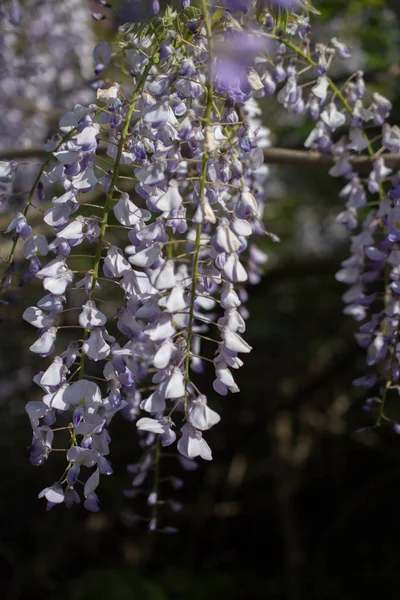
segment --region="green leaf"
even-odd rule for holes
[[[224,14],[224,11],[220,9],[217,10],[217,11],[213,13],[211,20],[212,26],[216,25],[217,23],[221,22],[222,18]]]

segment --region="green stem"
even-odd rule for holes
[[[276,40],[282,42],[286,46],[292,50],[306,61],[310,67],[316,67],[318,63],[311,58],[311,57],[295,44],[289,40],[280,38],[279,36],[268,34],[268,38],[269,37]],[[326,76],[328,82],[331,89],[335,96],[337,96],[348,113],[353,117],[353,110],[341,91],[338,87],[330,77]],[[375,153],[373,149],[371,144],[369,142],[367,149],[370,156],[373,156]],[[367,137],[364,132],[365,137],[369,141]]]
[[[96,252],[94,262],[92,283],[88,299],[92,299],[99,276],[99,270],[101,259],[101,254],[108,223],[109,216],[112,208],[112,202],[114,190],[118,177],[120,164],[124,146],[129,134],[129,127],[136,103],[143,88],[150,71],[156,59],[152,58],[146,66],[139,80],[130,102],[118,146],[117,154],[115,159],[111,181],[109,190],[106,197],[100,234],[98,238]],[[84,370],[86,355],[82,352],[79,371],[79,379],[84,378]],[[83,336],[84,343],[88,338],[91,330],[85,329]]]
[[[184,397],[185,413],[187,415],[188,401],[188,389],[190,374],[191,344],[193,336],[194,314],[194,308],[196,292],[196,287],[198,275],[199,256],[201,245],[201,224],[198,224],[196,230],[195,248],[193,260],[192,273],[192,280],[190,296],[189,317],[187,333],[187,341],[185,359],[185,393]],[[204,125],[206,132],[211,123],[211,115],[213,104],[213,90],[211,70],[212,52],[212,33],[210,16],[208,10],[206,0],[201,0],[201,5],[208,43],[209,49],[209,61],[210,65],[207,86],[207,100],[204,121]],[[202,167],[201,171],[199,195],[200,199],[204,196],[206,185],[207,164],[209,157],[208,152],[205,150],[202,157]]]

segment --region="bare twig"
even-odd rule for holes
[[[311,151],[294,150],[283,148],[269,147],[264,149],[264,156],[266,164],[272,164],[311,168],[323,170],[331,168],[335,162],[332,157],[323,155],[317,152]],[[371,170],[373,157],[366,155],[361,156],[350,156],[349,161],[355,170],[362,172]],[[400,169],[400,154],[386,153],[381,156],[384,158],[386,166],[395,170]]]
[[[315,169],[326,170],[332,167],[334,163],[334,159],[330,156],[326,156],[314,151],[307,151],[273,147],[264,148],[264,156],[266,164],[310,168]],[[17,160],[33,158],[45,158],[49,154],[41,147],[33,147],[25,149],[0,150],[0,161],[15,159]],[[362,172],[369,171],[373,160],[372,156],[365,155],[361,156],[351,156],[349,161],[357,171]],[[392,153],[386,153],[382,155],[387,166],[395,170],[400,169],[400,154]]]

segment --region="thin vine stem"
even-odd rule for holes
[[[310,66],[314,67],[318,64],[294,43],[288,40],[280,38],[279,36],[268,34],[269,37],[283,43],[306,61]],[[343,93],[330,77],[326,76],[329,85],[335,97],[339,99],[346,111],[353,117],[353,110]],[[390,374],[386,382],[380,406],[379,413],[375,425],[377,428],[381,425],[383,420],[388,420],[385,414],[385,408],[388,391],[391,385],[391,379]],[[384,304],[387,305],[391,292],[388,286],[390,266],[386,265],[384,278],[385,282]],[[394,349],[392,353],[390,366],[391,370],[396,356],[396,347],[400,340],[400,321],[397,326]],[[368,143],[367,148],[367,152],[372,159],[376,154],[372,146],[372,142],[363,129],[363,135]],[[380,202],[384,199],[385,195],[383,183],[379,181],[378,190]]]
[[[109,216],[112,208],[112,202],[114,190],[119,174],[119,169],[124,146],[128,136],[131,119],[134,112],[136,103],[144,86],[151,69],[155,62],[155,55],[147,64],[140,78],[130,101],[119,143],[109,190],[106,197],[100,234],[98,238],[94,263],[91,288],[89,294],[90,301],[93,296],[99,276],[100,263],[102,259],[101,255],[103,247],[103,241],[105,237],[107,229]],[[79,379],[84,378],[84,371],[86,355],[82,352],[80,363]],[[90,329],[85,329],[83,337],[84,343],[88,338],[90,333]]]
[[[195,250],[193,259],[191,291],[190,300],[185,359],[185,386],[184,401],[185,413],[187,416],[188,404],[188,389],[190,378],[190,368],[191,344],[193,335],[194,313],[194,309],[196,290],[198,275],[199,255],[201,247],[201,224],[198,224],[196,228]],[[207,100],[204,120],[204,124],[206,131],[211,126],[211,115],[213,104],[213,90],[211,69],[212,61],[212,37],[211,22],[207,6],[206,0],[201,0],[202,13],[209,47],[209,60],[210,68],[208,76],[208,81],[206,85],[207,93]],[[205,192],[206,185],[207,165],[209,157],[206,147],[202,157],[202,166],[200,180],[199,197],[202,198]]]

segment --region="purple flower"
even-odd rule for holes
[[[246,68],[237,62],[229,59],[223,59],[221,58],[216,60],[214,71],[214,82],[215,90],[219,93],[226,95],[234,101],[241,104],[250,98],[251,94],[251,88],[246,73]]]
[[[294,11],[299,9],[302,8],[303,4],[302,0],[268,0],[268,1],[271,5],[276,7],[283,8],[289,11]]]

